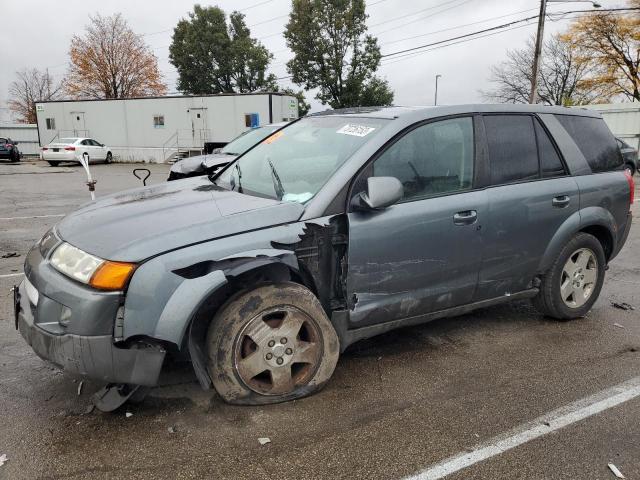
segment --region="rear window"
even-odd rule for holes
[[[75,143],[78,139],[76,138],[61,138],[58,143],[71,144]]]
[[[617,169],[622,165],[623,160],[615,139],[603,120],[598,118],[566,115],[556,115],[556,117],[575,142],[585,157],[590,166],[593,173],[603,172]]]

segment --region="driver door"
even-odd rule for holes
[[[350,328],[356,328],[406,318],[470,303],[476,290],[481,260],[482,229],[487,207],[487,196],[485,190],[473,190],[475,154],[473,117],[467,116],[434,121],[414,127],[382,152],[364,171],[356,182],[353,195],[361,193],[369,176],[390,176],[398,178],[404,186],[404,196],[400,202],[382,210],[349,211],[349,242],[347,288],[350,311]]]

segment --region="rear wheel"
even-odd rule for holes
[[[339,341],[336,333],[315,295],[305,287],[292,283],[278,283],[261,286],[234,296],[215,316],[207,334],[208,368],[214,386],[223,399],[229,403],[254,405],[277,403],[306,396],[322,388],[334,371],[339,355]]]
[[[636,166],[631,163],[626,163],[625,166],[625,171],[629,173],[630,177],[634,175],[636,171]]]
[[[546,315],[561,320],[567,320],[583,317],[591,308],[597,299],[603,285],[606,260],[603,248],[598,239],[588,233],[579,233],[570,241],[566,244],[549,270],[542,278],[540,291],[533,301],[537,309]]]
[[[10,158],[10,161],[13,162],[19,162],[20,158],[20,154],[17,152],[13,152]]]
[[[53,167],[55,167],[59,165],[61,163],[58,161],[48,161],[49,165]]]

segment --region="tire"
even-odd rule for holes
[[[339,342],[336,332],[315,295],[305,287],[294,283],[285,282],[264,285],[235,295],[216,314],[209,328],[206,341],[208,370],[216,391],[228,403],[246,405],[259,405],[279,403],[307,396],[321,389],[333,374],[339,355]]]
[[[604,249],[597,238],[587,233],[578,233],[565,245],[548,271],[543,275],[539,293],[533,300],[533,304],[541,313],[558,320],[569,320],[584,317],[591,308],[599,296],[604,280],[606,264]]]
[[[11,155],[10,160],[11,162],[15,163],[20,161],[20,154],[16,152],[15,152]]]
[[[58,161],[48,161],[49,165],[52,167],[56,167],[61,163]]]
[[[626,163],[624,169],[629,172],[632,177],[636,172],[636,167],[634,164],[630,163]]]
[[[110,152],[108,152],[106,156],[105,163],[108,164],[112,163],[112,153]]]

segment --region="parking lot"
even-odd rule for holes
[[[306,399],[267,407],[226,406],[213,393],[201,391],[189,366],[173,366],[144,401],[109,414],[91,410],[91,396],[101,385],[62,374],[38,358],[13,327],[11,287],[21,281],[22,262],[30,246],[64,215],[89,200],[84,173],[77,165],[52,168],[42,162],[24,161],[19,164],[0,163],[0,322],[0,456],[6,453],[7,463],[0,467],[0,479],[234,478],[307,479],[323,478],[396,479],[423,474],[422,478],[439,478],[451,466],[451,479],[577,478],[586,479],[616,478],[606,464],[612,463],[629,479],[640,478],[640,399],[638,395],[640,367],[640,221],[635,222],[623,251],[610,265],[602,295],[586,319],[559,323],[542,317],[526,301],[484,309],[475,313],[400,330],[353,345],[341,358],[333,378],[322,392]],[[139,165],[93,165],[97,196],[141,185],[130,171]],[[149,165],[151,183],[164,182],[168,172],[168,165]],[[454,471],[467,456],[468,467]],[[263,446],[257,439],[270,438]],[[634,215],[640,217],[637,200]],[[637,310],[621,308],[625,303]]]

